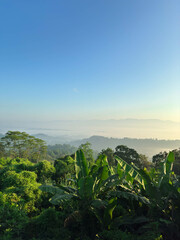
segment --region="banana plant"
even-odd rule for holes
[[[75,216],[81,216],[81,222],[85,221],[89,215],[89,217],[92,217],[97,219],[101,227],[110,228],[110,224],[113,216],[113,210],[115,209],[117,202],[115,197],[110,198],[109,192],[115,189],[120,182],[118,174],[112,174],[112,171],[109,167],[106,155],[99,156],[95,164],[90,168],[82,150],[78,150],[75,154],[75,169],[76,175],[73,181],[73,186],[66,186],[60,185],[56,186],[48,185],[43,185],[39,187],[42,191],[51,193],[52,195],[50,202],[55,205],[61,205],[65,201],[75,200],[77,204],[78,208],[72,213],[72,217],[75,218]],[[92,220],[91,224],[91,228],[96,228],[96,226],[92,227],[97,221]],[[69,224],[66,218],[66,226]],[[70,215],[68,218],[71,219]]]
[[[160,230],[162,231],[163,239],[180,239],[180,229],[179,225],[180,219],[180,193],[179,182],[176,178],[172,172],[173,164],[175,158],[173,152],[170,152],[164,162],[159,176],[155,178],[152,178],[150,173],[145,170],[147,169],[139,169],[134,165],[130,165],[121,159],[117,157],[115,157],[118,163],[118,174],[124,177],[128,189],[132,188],[139,183],[138,190],[138,195],[141,194],[147,201],[149,210],[147,216],[152,220],[159,222]],[[116,192],[116,197],[118,194]]]
[[[162,167],[161,173],[158,179],[152,179],[151,176],[146,169],[138,169],[134,164],[130,165],[127,163],[122,159],[116,156],[115,157],[115,158],[118,163],[117,171],[119,175],[119,176],[124,177],[124,178],[128,184],[127,185],[127,186],[132,187],[134,181],[139,182],[137,183],[141,185],[142,192],[146,193],[146,195],[150,200],[155,199],[156,201],[160,200],[161,196],[159,196],[167,193],[167,188],[169,191],[169,186],[171,189],[172,183],[170,178],[171,174],[174,160],[174,153],[170,152],[167,157]],[[165,187],[166,184],[166,189]]]

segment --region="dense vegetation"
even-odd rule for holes
[[[160,239],[169,240],[176,240],[180,239],[180,187],[179,164],[180,150],[175,150],[168,153],[160,153],[154,156],[152,164],[148,162],[145,156],[139,154],[133,149],[128,148],[125,146],[117,146],[115,152],[110,148],[102,150],[95,160],[92,149],[89,144],[82,144],[76,152],[65,156],[58,157],[55,161],[51,162],[44,160],[46,146],[44,142],[39,141],[35,138],[31,138],[28,134],[17,132],[8,132],[0,143],[1,148],[0,169],[0,239],[5,240],[55,240],[59,239],[76,240],[93,240],[97,239],[106,240],[145,240],[156,240]]]
[[[67,155],[71,155],[74,154],[77,149],[77,148],[72,146],[68,144],[56,144],[54,145],[48,145],[47,148],[47,157],[49,160],[53,160],[56,159],[61,158]]]

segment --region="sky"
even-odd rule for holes
[[[81,120],[99,119],[99,120],[132,118],[137,119],[152,119],[169,120],[180,123],[180,0],[174,0],[97,0],[33,0],[29,1],[19,0],[0,0],[0,123],[19,121],[23,122],[30,121]]]

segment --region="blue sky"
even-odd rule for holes
[[[52,0],[33,0],[29,1],[19,0],[1,0],[0,5],[0,121],[52,120],[71,119],[119,119],[123,118],[156,119],[180,121],[180,4],[180,0],[134,0]]]

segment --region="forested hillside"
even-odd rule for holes
[[[175,149],[180,148],[180,140],[168,140],[148,139],[127,138],[111,138],[99,136],[92,136],[92,137],[80,140],[70,142],[70,144],[74,146],[78,146],[83,143],[87,142],[91,143],[93,149],[97,151],[101,151],[101,149],[111,147],[109,148],[115,149],[116,146],[121,145],[125,145],[131,148],[134,148],[136,151],[146,155],[151,159],[153,155],[159,152],[163,151],[167,151]]]
[[[72,148],[68,145],[64,145],[65,151],[69,151],[69,155],[59,156],[57,151],[57,158],[51,162],[46,160],[47,148],[45,142],[22,132],[8,131],[0,142],[1,152],[0,165],[0,239],[5,240],[55,240],[59,239],[70,240],[128,240],[161,240],[180,240],[180,150],[176,149],[169,153],[165,152],[154,155],[152,163],[147,160],[146,156],[138,153],[133,149],[123,145],[118,145],[113,152],[112,148],[102,149],[96,159],[89,143],[81,144],[78,149]],[[62,152],[63,145],[50,148],[52,152],[58,149]]]

